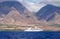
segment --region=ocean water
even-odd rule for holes
[[[30,32],[18,31],[0,31],[0,39],[60,39],[60,31],[55,31],[57,32],[53,31],[48,31],[36,32]]]

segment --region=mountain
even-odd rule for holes
[[[47,5],[42,8],[36,13],[32,13],[27,9],[19,2],[15,1],[3,1],[5,2],[1,2],[0,5],[0,23],[3,24],[10,24],[22,26],[33,26],[31,27],[37,26],[43,29],[44,30],[48,30],[49,27],[49,30],[54,30],[59,29],[60,31],[60,28],[52,27],[48,25],[51,24],[55,24],[53,23],[58,24],[60,24],[60,7],[58,7],[51,5]],[[20,29],[20,28],[19,27],[19,29]]]
[[[23,13],[24,9],[26,9],[22,4],[16,1],[3,1],[5,2],[1,2],[0,5],[0,12],[2,12],[4,14],[8,14],[11,9],[10,9],[12,6],[18,10],[19,12]],[[18,6],[18,7],[17,8],[17,6]]]
[[[60,24],[60,15],[58,14],[56,14],[55,18],[54,22],[55,20],[55,24]]]
[[[60,15],[60,7],[57,7],[49,4],[45,6],[38,11],[35,15],[37,16],[38,20],[44,20],[49,21],[54,20],[54,19],[57,13],[58,14]],[[56,12],[56,13],[55,14],[55,12]]]
[[[20,3],[16,1],[7,1],[0,3],[1,4],[0,8],[1,6],[0,11],[2,16],[4,14],[6,16],[2,17],[4,19],[0,20],[1,23],[1,21],[6,24],[17,24],[22,25],[27,24],[25,25],[33,24],[37,22],[38,22],[37,18],[28,10]],[[6,9],[6,10],[5,11],[5,9]],[[1,16],[0,15],[0,17],[1,17]]]
[[[10,12],[5,16],[3,20],[5,24],[6,23],[9,23],[7,24],[12,23],[12,24],[15,23],[17,20],[19,23],[20,19],[22,22],[21,17],[20,13],[16,10],[16,9],[12,7]]]

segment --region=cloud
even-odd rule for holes
[[[49,3],[50,4],[60,7],[60,0],[52,0],[48,1]]]
[[[60,7],[60,0],[44,0],[39,3],[51,4],[59,7]]]
[[[33,12],[37,12],[39,10],[43,7],[47,5],[48,4],[50,4],[60,7],[60,0],[25,0],[21,2],[23,3],[22,4],[28,9]]]
[[[26,8],[32,12],[36,12],[44,6],[47,4],[42,4],[44,3],[40,4],[39,3],[37,0],[34,0],[32,3],[31,0],[30,1],[28,0],[23,0],[25,1],[20,1]],[[40,1],[41,0],[39,0],[39,1]],[[37,2],[36,3],[36,1],[37,1]]]
[[[36,5],[33,3],[29,3],[28,6],[25,7],[28,7],[29,10],[33,12],[36,12],[40,9],[45,6],[45,4],[41,4],[37,5],[36,3]]]
[[[38,3],[43,0],[26,0],[26,1],[34,3]]]
[[[0,0],[0,2],[5,1],[17,1],[22,3],[23,5],[24,6],[29,10],[32,12],[36,12],[42,8],[43,7],[47,5],[48,4],[50,4],[60,7],[60,0]]]

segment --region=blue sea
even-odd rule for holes
[[[55,31],[57,32],[53,31],[47,31],[35,32],[30,32],[18,31],[0,31],[0,39],[60,39],[60,31]]]

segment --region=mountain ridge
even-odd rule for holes
[[[31,21],[31,25],[32,23],[41,23],[42,22],[43,23],[43,21],[42,20],[46,21],[46,22],[49,22],[55,19],[56,13],[60,14],[60,7],[57,7],[52,5],[47,5],[42,8],[41,8],[41,10],[39,10],[38,12],[33,14],[20,3],[16,1],[6,1],[6,2],[2,2],[2,3],[0,3],[1,5],[0,5],[1,8],[0,8],[0,11],[3,16],[4,14],[8,14],[4,16],[5,17],[7,16],[9,18],[10,15],[8,15],[9,13],[12,10],[12,7],[14,7],[16,11],[17,10],[19,12],[20,15],[22,15],[23,18],[24,18],[25,22],[28,20],[29,23]],[[19,17],[21,16],[18,16],[18,19],[20,19]],[[55,13],[55,12],[57,12]],[[8,15],[8,16],[7,15]]]
[[[59,15],[60,13],[60,7],[58,7],[51,5],[47,5],[45,6],[35,14],[38,18],[39,20],[43,20],[41,19],[48,21],[52,20],[53,17],[54,19],[55,17],[55,13],[56,11]],[[49,18],[51,18],[51,19],[48,19],[48,17],[48,16],[52,16],[50,17]]]

